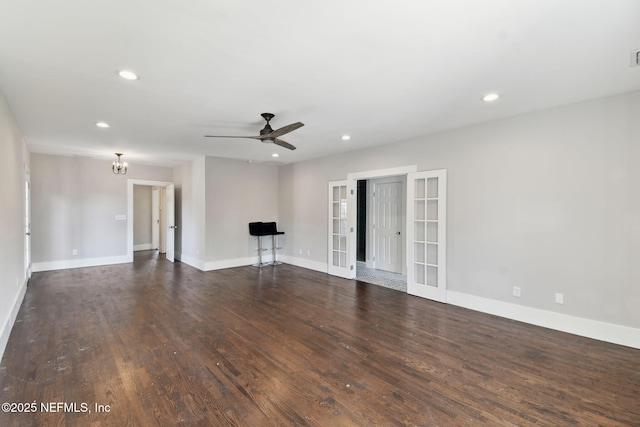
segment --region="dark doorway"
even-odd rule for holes
[[[357,183],[357,261],[366,261],[366,242],[367,220],[367,180],[358,180]]]

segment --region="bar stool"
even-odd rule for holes
[[[279,265],[283,263],[277,260],[276,256],[277,256],[276,250],[282,249],[281,247],[277,247],[277,235],[282,235],[286,233],[277,230],[276,222],[264,222],[263,225],[263,230],[265,235],[272,235],[272,260],[271,265]]]
[[[262,236],[267,235],[264,231],[264,222],[250,222],[249,225],[249,231],[250,235],[257,237],[258,243],[258,263],[252,266],[258,267],[262,267],[270,263],[262,263],[262,252],[268,250],[262,248]]]

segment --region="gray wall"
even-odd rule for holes
[[[205,214],[205,160],[204,156],[174,168],[174,180],[176,192],[176,223],[178,227],[175,233],[176,247],[176,256],[183,261],[193,265],[196,261],[205,259],[205,226],[204,222]],[[195,265],[200,269],[203,265]]]
[[[116,221],[115,215],[127,215],[127,179],[139,179],[163,181],[173,181],[173,170],[169,168],[130,164],[126,177],[112,174],[109,161],[80,157],[71,157],[39,154],[33,153],[32,158],[32,258],[34,263],[58,262],[105,258],[116,256],[125,256],[127,252],[127,221]],[[71,254],[74,249],[78,251],[77,255]]]
[[[247,264],[249,258],[257,255],[255,251],[256,242],[248,233],[248,223],[252,221],[278,221],[278,171],[276,166],[271,165],[251,164],[242,161],[210,157],[202,157],[175,168],[176,191],[180,199],[178,230],[175,238],[180,241],[180,260],[204,270]]]
[[[134,225],[134,247],[140,245],[151,245],[152,241],[152,187],[150,186],[134,185]]]
[[[640,254],[640,119],[640,92],[634,92],[443,133],[405,142],[284,166],[279,171],[279,219],[288,236],[285,254],[294,257],[306,256],[306,249],[312,251],[308,261],[327,263],[327,181],[347,178],[347,173],[381,169],[416,164],[419,170],[448,169],[447,257],[448,289],[468,294],[630,327],[640,328],[640,289],[636,267]],[[554,304],[554,292],[564,292],[565,305]],[[512,286],[522,287],[522,297],[513,301]]]
[[[30,157],[19,129],[3,93],[0,90],[0,144],[2,155],[0,155],[0,180],[1,184],[0,200],[0,232],[3,242],[0,248],[0,358],[3,353],[26,288],[26,267],[24,262],[25,216],[25,168],[28,172],[30,165]]]
[[[206,157],[206,249],[207,261],[217,261],[231,259],[239,259],[255,256],[255,239],[248,234],[248,223],[256,221],[278,221],[278,172],[276,166],[259,164],[220,158]]]

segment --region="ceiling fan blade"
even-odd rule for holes
[[[276,139],[272,142],[275,144],[291,150],[295,150],[297,148],[294,146],[284,141],[279,139]]]
[[[210,135],[203,135],[206,137],[226,138],[243,138],[258,139],[260,140],[265,139],[261,136],[230,136]]]
[[[275,130],[268,134],[262,136],[269,138],[276,138],[285,134],[293,131],[305,125],[301,122],[297,122],[283,127]]]

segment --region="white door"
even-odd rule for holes
[[[166,259],[172,262],[174,261],[175,230],[177,227],[175,224],[175,208],[174,185],[170,184],[165,187],[165,208],[164,212],[165,216],[165,223],[167,227],[166,232]]]
[[[403,226],[402,219],[402,182],[374,183],[374,244],[375,268],[397,273],[402,273],[402,230]]]
[[[446,303],[446,170],[436,170],[420,172],[409,173],[407,179],[407,248],[408,260],[407,283],[407,293],[414,295]]]
[[[160,249],[160,187],[152,187],[152,220],[151,218],[152,226],[152,249]]]
[[[24,252],[25,279],[31,278],[31,261],[30,238],[31,234],[30,221],[30,182],[28,172],[26,173],[25,188],[25,231]]]
[[[329,274],[351,279],[355,278],[356,272],[355,261],[355,236],[354,224],[349,224],[349,220],[348,213],[355,209],[355,180],[329,182],[328,213],[328,225],[329,229],[328,250],[328,272]]]

